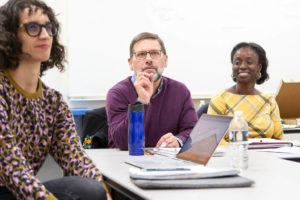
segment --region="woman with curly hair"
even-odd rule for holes
[[[60,70],[64,70],[65,49],[59,42],[59,25],[53,10],[40,0],[9,0],[6,4],[0,7],[0,199],[62,199],[66,200],[81,199],[103,199],[110,198],[102,181],[102,175],[84,151],[79,138],[75,130],[75,126],[72,114],[60,93],[46,86],[40,78],[46,70],[56,67]],[[65,177],[48,181],[43,183],[36,178],[36,174],[44,162],[49,153],[63,170]]]

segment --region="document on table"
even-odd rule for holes
[[[286,130],[291,129],[295,129],[300,128],[300,125],[294,125],[286,124],[282,124],[283,129]]]
[[[206,167],[204,166],[199,165],[197,166],[193,166],[178,168],[172,168],[168,169],[164,168],[143,169],[135,168],[130,168],[129,171],[130,177],[134,179],[140,179],[159,180],[180,179],[191,179],[208,178],[212,178],[228,176],[233,176],[238,175],[240,171],[235,169],[219,169]]]
[[[280,147],[282,148],[268,149],[262,149],[259,151],[270,152],[280,153],[295,154],[300,154],[300,148],[298,147]]]
[[[178,153],[180,150],[180,148],[146,148],[146,152],[150,152],[154,154],[157,154],[169,157],[171,157],[175,158]],[[224,156],[225,152],[225,151],[224,147],[220,146],[218,146],[213,155],[213,157],[219,157]]]
[[[249,149],[270,149],[282,147],[291,147],[293,146],[293,142],[289,141],[279,140],[268,138],[252,138],[248,140],[249,144]]]

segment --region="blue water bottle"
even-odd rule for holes
[[[128,138],[128,143],[129,155],[137,156],[138,155],[144,155],[144,147],[145,143],[144,136],[144,124],[143,120],[144,110],[144,104],[140,103],[141,102],[137,102],[133,104],[129,104],[128,112],[129,116]]]

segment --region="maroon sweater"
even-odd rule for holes
[[[144,105],[144,117],[145,139],[145,147],[155,147],[159,139],[166,133],[171,132],[184,143],[198,119],[196,113],[189,91],[184,84],[169,78],[163,76],[163,84],[161,92],[153,98],[151,98],[149,105]],[[123,150],[128,149],[128,105],[136,102],[138,97],[130,77],[129,77],[122,81],[121,81],[109,90],[106,100],[106,108],[108,120],[109,132],[109,148],[119,148]]]

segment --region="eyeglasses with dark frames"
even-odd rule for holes
[[[29,23],[20,24],[20,28],[24,27],[27,34],[32,37],[37,37],[39,36],[41,32],[43,27],[45,28],[49,36],[52,37],[56,36],[58,32],[58,24],[52,23],[54,22],[49,22],[45,24],[40,24],[36,22],[27,22]]]
[[[162,51],[160,50],[151,50],[149,51],[143,51],[135,52],[134,54],[136,58],[136,59],[141,60],[142,60],[146,59],[148,52],[150,56],[153,59],[157,59],[161,58]]]

